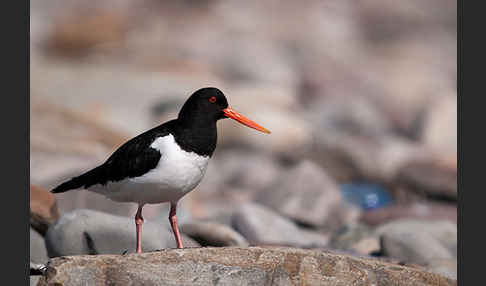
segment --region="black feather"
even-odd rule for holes
[[[166,123],[145,132],[135,137],[128,141],[119,148],[101,165],[81,175],[63,183],[52,190],[51,193],[59,193],[74,189],[87,188],[96,184],[106,185],[109,182],[114,182],[129,178],[141,176],[157,166],[161,156],[159,151],[150,147],[150,146],[157,137],[167,136],[171,125],[173,125],[172,120]]]
[[[92,185],[96,184],[96,178],[101,178],[100,174],[104,173],[103,169],[103,164],[79,176],[75,177],[70,180],[63,183],[51,190],[52,193],[60,193],[65,192],[69,190],[77,189],[82,187],[86,188]]]

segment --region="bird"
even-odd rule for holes
[[[142,215],[142,209],[144,205],[149,204],[170,203],[169,220],[178,248],[184,248],[178,227],[176,213],[179,200],[194,189],[202,180],[217,144],[217,120],[230,118],[244,125],[270,135],[270,131],[256,123],[229,107],[227,99],[222,91],[214,87],[204,87],[193,92],[185,102],[179,112],[177,118],[161,124],[127,141],[112,153],[105,162],[82,174],[66,181],[51,190],[52,193],[61,193],[72,190],[83,189],[97,193],[117,202],[131,202],[139,204],[135,215],[136,237],[136,253],[142,253],[141,242],[141,232],[144,219]]]

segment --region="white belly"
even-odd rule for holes
[[[127,202],[148,203],[176,202],[183,196],[195,188],[203,178],[209,161],[209,156],[201,156],[195,153],[182,150],[176,143],[172,135],[157,138],[151,145],[151,147],[160,151],[162,156],[157,166],[149,172],[140,177],[128,178],[118,182],[109,182],[106,186],[96,185],[88,189],[102,194],[115,201]]]

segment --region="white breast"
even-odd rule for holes
[[[176,202],[183,196],[195,188],[203,178],[209,161],[209,156],[201,156],[195,153],[183,151],[175,141],[172,135],[157,138],[150,146],[161,153],[160,161],[156,167],[141,177],[130,178],[117,183],[109,183],[105,191],[99,192],[112,199],[118,201],[128,201],[142,203],[158,203],[170,201]]]

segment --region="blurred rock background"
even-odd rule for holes
[[[201,184],[181,201],[178,214],[186,229],[185,234],[202,245],[284,245],[341,250],[357,255],[372,255],[424,266],[433,271],[455,277],[457,242],[457,184],[456,1],[407,1],[393,2],[381,0],[349,1],[155,1],[93,1],[56,0],[47,2],[31,1],[30,84],[30,164],[31,184],[46,190],[101,163],[126,140],[175,116],[185,99],[199,87],[216,86],[225,93],[233,108],[271,130],[271,135],[261,134],[227,120],[219,122],[218,147]],[[107,214],[124,217],[132,223],[136,204],[112,202],[99,195],[81,190],[58,194],[54,199],[45,194],[34,197],[31,189],[31,234],[31,254],[37,264],[46,259],[46,250],[33,251],[59,217],[76,215],[76,209],[90,209],[89,216]],[[144,218],[167,226],[168,205],[145,206]],[[92,233],[101,228],[93,227],[82,231],[96,238],[103,237]],[[59,238],[66,232],[66,224],[60,234],[46,236]],[[72,249],[98,249],[94,245]],[[153,247],[165,247],[158,242]],[[110,216],[99,221],[110,221]]]

